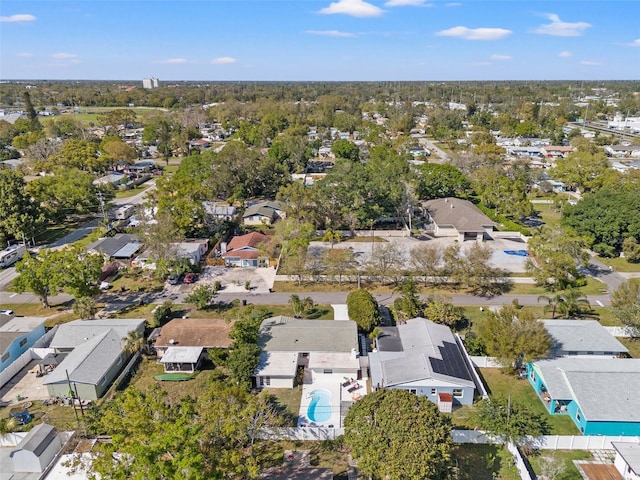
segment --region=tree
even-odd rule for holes
[[[570,188],[579,190],[583,193],[598,189],[601,185],[602,175],[609,167],[608,160],[604,153],[592,153],[584,151],[571,152],[566,158],[559,158],[555,160],[555,166],[550,172],[550,176],[555,179],[562,181]]]
[[[192,293],[185,298],[185,302],[194,304],[200,310],[205,309],[215,297],[216,293],[211,285],[200,284],[192,292]]]
[[[29,291],[39,297],[44,307],[49,308],[49,296],[61,292],[64,284],[64,279],[60,272],[58,265],[59,253],[52,250],[41,250],[36,257],[26,253],[24,256],[15,266],[16,270],[19,274],[14,283],[15,288],[18,293]]]
[[[424,309],[424,317],[436,323],[443,324],[453,328],[460,326],[465,320],[464,308],[456,306],[442,298],[430,298]]]
[[[381,283],[384,283],[386,276],[394,273],[398,273],[401,267],[405,262],[405,252],[397,243],[389,243],[375,242],[373,252],[369,260],[368,265],[372,275],[380,278]]]
[[[550,291],[561,290],[569,286],[575,285],[576,281],[580,276],[577,267],[586,263],[588,256],[583,250],[584,241],[572,228],[558,226],[553,228],[546,228],[534,233],[528,243],[528,247],[532,255],[526,262],[526,270],[535,277],[537,284],[543,286]]]
[[[95,178],[92,174],[73,168],[56,168],[53,175],[36,178],[28,184],[27,191],[39,204],[49,218],[63,218],[75,214],[84,214],[96,211],[99,204],[98,194],[99,190],[92,182]]]
[[[355,162],[360,160],[360,153],[359,148],[356,144],[348,140],[339,139],[334,141],[332,145],[331,150],[336,156],[337,158],[350,160]]]
[[[635,237],[627,237],[623,242],[622,249],[624,256],[629,262],[636,263],[640,262],[640,245]]]
[[[360,330],[366,332],[370,332],[374,327],[380,323],[381,319],[378,304],[374,297],[366,290],[362,289],[358,289],[350,292],[347,297],[347,305],[349,318],[356,322]]]
[[[29,194],[24,179],[16,172],[8,169],[0,170],[0,239],[4,239],[13,237],[22,241],[31,238],[35,233],[36,228],[41,224],[43,220],[39,206]]]
[[[339,285],[341,285],[343,276],[353,271],[358,264],[353,250],[349,249],[338,248],[336,249],[328,249],[324,251],[323,257],[323,261],[326,267],[327,274],[338,278]]]
[[[519,310],[512,306],[505,306],[496,312],[489,312],[486,319],[479,327],[479,337],[485,345],[490,355],[497,357],[501,364],[509,370],[517,368],[523,364],[538,358],[543,358],[549,353],[551,346],[551,340],[542,323],[537,321],[532,314],[527,311]]]
[[[129,354],[133,354],[143,349],[146,344],[144,336],[138,330],[133,330],[128,332],[126,337],[124,340],[124,345],[123,350]]]
[[[450,435],[451,421],[439,412],[436,406],[423,396],[419,396],[401,389],[379,389],[355,403],[349,410],[345,419],[345,443],[349,448],[361,471],[374,479],[395,479],[404,478],[442,480],[449,479],[453,468],[451,456],[452,440]]]
[[[415,247],[410,250],[410,261],[415,273],[424,277],[424,285],[427,286],[429,280],[439,275],[441,269],[440,265],[442,261],[442,249],[437,245],[422,244]]]
[[[640,283],[633,280],[627,280],[618,287],[614,292],[612,297],[611,306],[613,312],[616,318],[629,328],[635,336],[640,336]]]
[[[163,325],[166,321],[170,319],[172,315],[172,311],[173,303],[171,300],[167,300],[160,305],[156,307],[153,312],[153,318],[149,323],[151,328],[155,328]]]
[[[550,428],[544,414],[537,413],[527,406],[513,402],[509,399],[495,398],[485,399],[476,404],[476,418],[481,428],[501,437],[507,441],[523,446],[528,443],[528,437],[536,437],[550,433]]]
[[[97,306],[94,300],[91,297],[85,296],[76,298],[73,304],[72,308],[75,315],[82,319],[89,319],[94,318],[98,310]]]
[[[405,320],[422,316],[424,306],[418,294],[416,283],[410,275],[403,283],[401,296],[394,301],[394,311],[400,319]]]
[[[251,388],[251,380],[258,365],[261,350],[258,345],[246,343],[235,344],[230,347],[228,357],[224,365],[229,369],[231,376],[237,385],[247,389]]]
[[[562,318],[570,318],[582,316],[586,311],[590,311],[590,304],[587,298],[578,290],[574,288],[569,288],[563,293],[557,294],[552,297],[544,296],[538,297],[538,301],[543,300],[547,302],[547,304],[544,308],[545,312],[551,311],[553,319],[557,311]]]
[[[485,294],[494,291],[499,284],[498,282],[504,274],[503,270],[491,266],[490,261],[493,251],[488,245],[477,243],[473,243],[466,253],[462,260],[461,271],[464,281],[473,293]]]
[[[452,165],[447,164],[426,163],[418,167],[418,180],[417,193],[420,199],[427,199],[453,197],[464,197],[468,191],[470,184],[467,178],[459,169]]]
[[[62,277],[62,286],[76,297],[89,297],[98,293],[99,278],[104,261],[102,255],[95,253],[87,253],[83,247],[76,245],[56,252],[54,267],[58,269],[57,274]]]

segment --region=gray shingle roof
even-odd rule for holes
[[[264,320],[260,327],[258,343],[264,351],[274,352],[279,351],[318,352],[350,352],[358,349],[357,338],[357,324],[352,321],[302,320],[284,316],[279,316]]]
[[[450,225],[454,227],[460,232],[482,232],[487,229],[491,229],[496,225],[470,201],[449,197],[449,198],[435,199],[423,203],[435,223],[440,227]]]
[[[592,320],[540,320],[544,325],[553,340],[554,345],[553,350],[556,355],[566,354],[568,352],[602,352],[625,353],[629,350],[607,331],[598,321]]]
[[[566,358],[536,361],[535,363],[551,397],[558,400],[575,400],[579,405],[586,419],[590,421],[609,421],[640,422],[640,359]]]

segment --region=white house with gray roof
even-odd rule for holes
[[[423,395],[437,405],[440,394],[450,394],[455,404],[469,405],[473,403],[475,388],[472,372],[472,367],[465,354],[461,343],[448,327],[422,318],[415,318],[395,327],[382,327],[383,332],[376,340],[377,350],[369,353],[370,373],[373,389],[384,388],[394,388],[408,390],[419,395]]]
[[[434,236],[439,237],[457,237],[460,242],[467,240],[472,240],[481,241],[486,237],[490,237],[489,233],[495,229],[496,224],[492,221],[472,203],[466,200],[450,197],[430,200],[423,202],[423,206],[427,210],[432,226]]]
[[[293,388],[296,375],[299,367],[308,369],[313,376],[336,374],[356,378],[360,368],[358,353],[357,324],[351,321],[302,320],[284,316],[279,316],[264,320],[260,327],[258,343],[262,351],[259,364],[254,374],[256,387]]]
[[[625,480],[640,480],[640,442],[612,442],[612,445],[616,452],[614,463],[617,469]]]
[[[73,394],[77,393],[81,400],[96,400],[102,397],[124,366],[131,354],[124,351],[125,339],[130,331],[137,331],[143,334],[145,319],[105,319],[103,320],[78,320],[61,325],[52,340],[50,347],[61,353],[70,352],[65,358],[46,378],[43,383],[47,388],[49,395],[61,397],[69,396],[69,382],[71,383]]]
[[[594,356],[615,357],[628,354],[628,349],[614,337],[596,320],[576,320],[572,319],[562,320],[544,319],[539,321],[543,323],[552,340],[552,347],[551,356],[557,357],[574,356]]]
[[[569,415],[581,432],[586,435],[640,435],[640,359],[567,357],[537,361],[527,365],[528,379],[550,414]]]

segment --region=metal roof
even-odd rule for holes
[[[19,443],[16,448],[11,452],[10,456],[12,457],[14,453],[20,450],[31,451],[35,456],[40,456],[57,436],[59,432],[52,426],[45,423],[41,423],[33,428]]]
[[[204,347],[168,347],[161,359],[159,363],[198,363]]]
[[[640,443],[636,442],[612,442],[611,444],[624,460],[631,469],[636,475],[640,475]]]
[[[119,333],[121,338],[125,338],[130,331],[135,330],[142,332],[145,319],[91,319],[89,320],[77,320],[66,323],[59,326],[50,344],[50,348],[63,349],[74,348],[90,339],[103,333],[108,330],[112,329]]]
[[[144,245],[140,242],[130,242],[125,245],[111,255],[114,258],[130,258],[134,256],[136,252],[140,250],[140,248]]]
[[[541,320],[553,341],[553,350],[556,355],[561,355],[571,352],[581,353],[584,352],[600,352],[627,353],[628,349],[614,337],[596,320]]]

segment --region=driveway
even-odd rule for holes
[[[243,268],[221,267],[205,267],[201,273],[199,283],[205,283],[213,285],[217,281],[221,282],[222,288],[221,292],[228,293],[248,293],[245,285],[249,282],[251,293],[268,293],[272,289],[275,278],[275,268],[271,267],[263,268]]]

